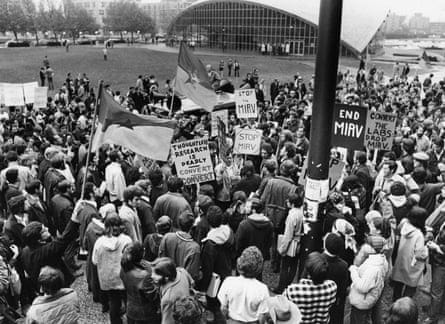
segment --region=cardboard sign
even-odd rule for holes
[[[175,161],[175,164],[178,176],[184,180],[184,184],[188,185],[210,181],[214,180],[214,173],[208,143],[208,138],[202,138],[171,144]]]
[[[330,160],[329,169],[329,190],[330,190],[334,189],[336,185],[342,174],[344,166],[345,166],[345,162],[342,161],[337,159],[332,159]],[[299,179],[298,183],[301,185],[305,186],[306,184],[307,173],[308,173],[307,167],[308,159],[306,158],[303,164],[303,165]]]
[[[258,113],[257,100],[256,98],[255,89],[242,89],[238,90],[235,90],[235,96],[236,114],[238,118],[258,118]]]
[[[235,137],[234,152],[235,154],[258,155],[260,154],[261,141],[262,137],[262,131],[253,129],[241,129],[239,128],[235,130]]]
[[[367,111],[364,107],[340,104],[336,104],[334,108],[334,112],[332,128],[332,139],[331,146],[338,146],[353,150],[363,150],[366,127]]]
[[[397,116],[395,114],[380,112],[368,112],[364,145],[369,149],[387,150],[391,150],[393,142],[396,123]]]
[[[229,115],[228,110],[218,110],[220,111],[215,111],[211,112],[211,137],[214,137],[218,136],[218,117],[221,119],[225,126],[226,127],[225,132],[227,132],[228,120]]]
[[[48,92],[48,88],[46,87],[36,87],[34,91],[34,103],[33,107],[36,108],[46,108],[47,106]]]
[[[31,82],[29,83],[24,83],[23,86],[23,91],[25,99],[25,104],[29,104],[34,103],[35,97],[35,88],[39,87],[37,82]]]
[[[21,84],[3,83],[3,92],[4,102],[5,106],[11,107],[12,106],[24,106],[25,104],[23,89],[23,85]]]

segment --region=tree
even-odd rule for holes
[[[46,7],[41,1],[39,5],[39,9],[37,17],[38,23],[40,30],[45,31],[49,31],[53,32],[55,38],[57,39],[58,34],[64,30],[65,22],[63,11],[61,6],[57,6],[52,0],[48,0]]]
[[[109,5],[106,11],[106,15],[104,21],[105,26],[110,30],[117,31],[122,33],[122,31],[127,31],[131,33],[132,41],[133,39],[133,34],[138,32],[145,33],[150,33],[154,32],[154,25],[153,21],[149,15],[142,11],[135,3],[129,2],[116,2]]]
[[[39,41],[38,34],[39,28],[38,23],[37,12],[35,4],[33,0],[21,0],[21,4],[24,15],[26,18],[26,27],[27,31],[34,33],[36,40],[37,44]]]
[[[18,40],[18,33],[26,32],[26,17],[22,9],[21,3],[17,1],[11,0],[0,0],[0,31],[9,31],[13,32],[15,39]]]
[[[81,31],[86,31],[92,33],[100,28],[96,22],[93,16],[85,9],[81,7],[74,4],[71,0],[66,0],[64,6],[65,30],[69,32],[74,41],[79,35]]]

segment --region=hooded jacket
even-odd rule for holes
[[[351,305],[361,310],[368,310],[372,308],[380,297],[384,287],[385,278],[388,271],[388,264],[384,254],[370,254],[360,267],[351,267],[350,270],[351,279],[352,283],[349,297]]]
[[[396,260],[393,269],[392,279],[412,287],[417,287],[425,266],[425,262],[428,256],[428,249],[425,245],[424,237],[422,232],[407,221],[402,223],[401,232],[401,236]]]
[[[202,240],[201,263],[202,267],[201,268],[203,277],[199,283],[199,286],[202,291],[206,291],[211,281],[212,273],[215,273],[219,275],[222,282],[226,277],[231,275],[231,267],[232,253],[235,242],[234,234],[228,225],[222,225],[217,228],[214,228],[209,231],[206,237]]]
[[[120,234],[119,236],[103,236],[97,239],[93,249],[92,262],[93,264],[97,265],[97,271],[101,290],[124,290],[124,286],[120,276],[122,252],[127,245],[133,243],[130,237],[124,234]]]
[[[236,248],[237,256],[241,255],[242,251],[246,248],[250,246],[255,246],[259,248],[265,260],[270,259],[270,253],[269,251],[271,246],[273,231],[273,225],[270,219],[262,214],[253,214],[248,216],[246,220],[242,221],[239,226],[236,235]]]

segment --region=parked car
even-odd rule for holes
[[[76,40],[76,44],[81,45],[94,45],[95,43],[95,41],[89,38],[86,38],[82,37],[77,39]]]
[[[25,40],[10,40],[5,43],[6,48],[7,47],[30,47],[30,42]]]
[[[31,44],[34,46],[62,46],[62,42],[58,40],[52,39],[40,39],[38,43],[34,39]]]

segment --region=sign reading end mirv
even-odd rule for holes
[[[363,107],[341,104],[336,104],[334,108],[334,112],[332,130],[332,146],[344,147],[353,150],[363,150],[367,116],[367,109]]]

